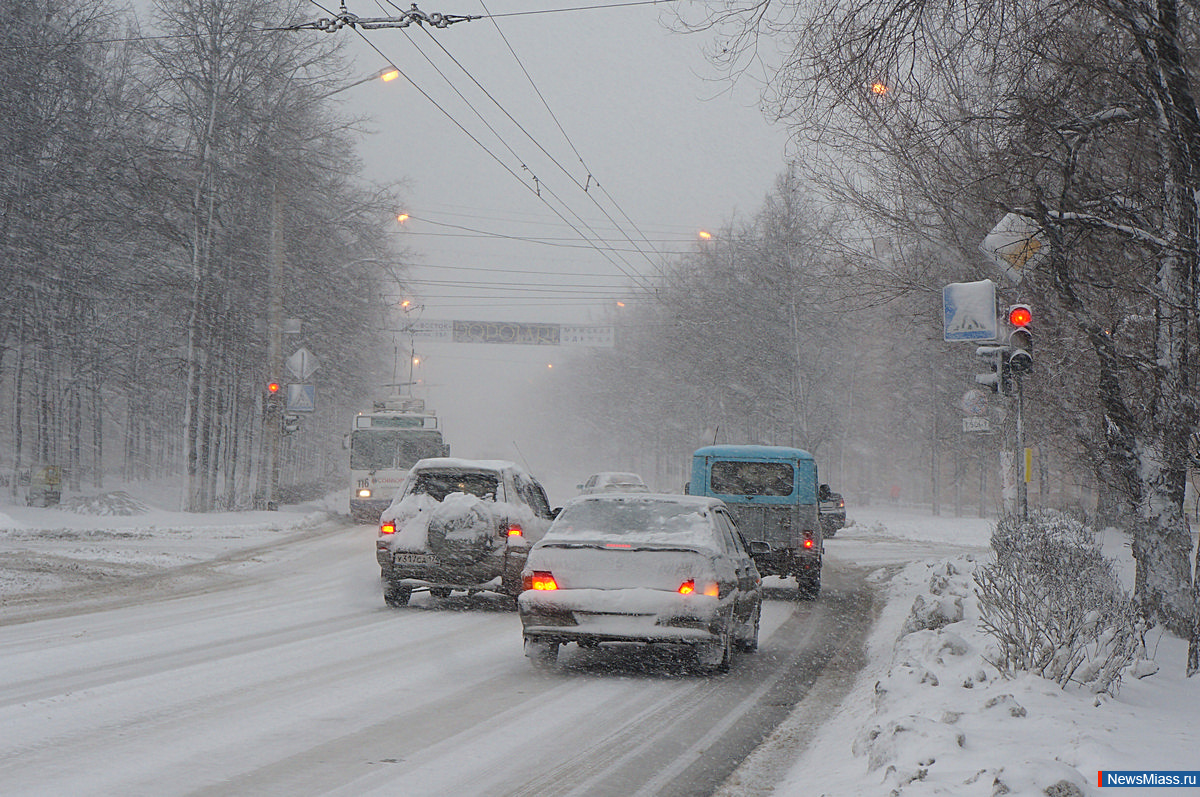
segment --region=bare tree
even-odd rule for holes
[[[777,111],[808,142],[825,148],[824,185],[878,219],[890,219],[896,228],[968,252],[1000,213],[1015,210],[1039,221],[1053,246],[1053,255],[1027,282],[1092,350],[1094,372],[1078,388],[1095,389],[1094,405],[1105,445],[1106,474],[1136,507],[1133,548],[1138,570],[1136,595],[1145,613],[1191,639],[1188,671],[1200,670],[1200,636],[1189,556],[1191,540],[1183,510],[1188,435],[1197,423],[1197,403],[1193,383],[1197,351],[1200,166],[1197,155],[1195,7],[1173,1],[953,2],[946,0],[869,0],[849,6],[766,2],[724,7],[699,23],[719,30],[718,58],[737,72],[763,56],[759,37],[769,36],[787,55],[775,65],[769,88]]]

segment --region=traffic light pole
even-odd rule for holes
[[[268,360],[269,378],[272,383],[279,383],[282,376],[282,326],[283,304],[282,298],[283,256],[279,193],[277,184],[272,190],[271,227],[269,235],[268,310]],[[268,401],[264,408],[263,427],[265,442],[266,463],[263,472],[266,477],[264,496],[266,509],[275,510],[278,505],[278,488],[280,472],[281,432],[281,418],[282,408],[278,401]]]
[[[1018,373],[1015,377],[1016,409],[1016,424],[1017,482],[1018,510],[1022,519],[1027,519],[1028,513],[1025,451],[1023,421],[1023,378]]]

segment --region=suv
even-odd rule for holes
[[[414,588],[426,588],[436,597],[447,597],[453,589],[500,592],[516,598],[521,589],[521,572],[530,547],[544,535],[554,517],[542,485],[513,462],[498,460],[468,460],[448,458],[427,458],[414,463],[399,495],[381,515],[376,552],[380,568],[385,603],[391,606],[406,606]]]
[[[819,511],[822,528],[823,536],[832,538],[838,531],[846,526],[846,519],[845,504],[842,494],[831,491],[829,484],[821,484],[818,491],[819,503]]]

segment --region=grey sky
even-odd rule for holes
[[[615,287],[628,282],[627,271],[653,281],[658,259],[626,251],[605,256],[590,248],[529,189],[534,173],[555,208],[560,199],[617,249],[633,248],[573,181],[586,184],[589,171],[619,207],[592,193],[635,241],[643,233],[660,253],[692,247],[700,228],[716,229],[735,216],[752,216],[784,167],[786,134],[760,113],[756,87],[746,84],[730,92],[703,58],[704,35],[676,35],[660,23],[668,8],[649,6],[505,17],[497,21],[520,61],[519,65],[490,20],[466,22],[432,32],[415,28],[368,32],[369,40],[522,178],[517,180],[405,80],[366,84],[344,94],[347,107],[372,113],[377,131],[363,140],[363,155],[373,180],[407,180],[404,243],[412,250],[416,280],[501,282],[475,288],[417,282],[415,298],[425,319],[604,321],[612,311]],[[565,350],[510,346],[418,344],[423,363],[416,369],[431,405],[442,413],[455,454],[516,456],[513,440],[545,479],[558,457],[537,435],[520,406],[553,374],[546,365],[562,359]],[[438,47],[433,36],[570,174],[548,159]],[[465,14],[486,13],[476,0],[425,0],[422,10]],[[419,54],[419,46],[502,135],[500,142]],[[341,31],[351,38],[360,73],[369,74],[385,62],[352,32]],[[488,3],[491,14],[583,4],[538,0]],[[442,225],[555,241],[557,246],[484,237]],[[571,141],[564,139],[520,68],[522,64]],[[549,484],[556,502],[586,472]],[[585,292],[539,293],[503,290],[523,284],[532,286]],[[619,469],[621,463],[579,463],[583,469]],[[364,4],[359,16],[382,12]],[[583,224],[564,211],[573,224],[591,236]]]

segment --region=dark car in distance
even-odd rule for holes
[[[845,527],[847,522],[846,518],[845,503],[843,496],[839,493],[832,491],[828,484],[821,484],[819,488],[819,514],[824,538],[833,537],[837,531]]]

